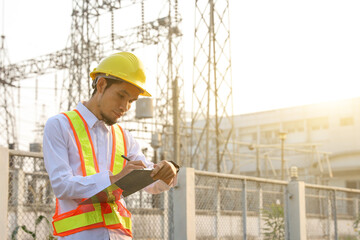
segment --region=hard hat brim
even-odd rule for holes
[[[94,81],[97,76],[107,78],[114,79],[112,80],[124,81],[136,87],[141,90],[141,93],[139,95],[143,96],[152,97],[152,95],[147,91],[143,88],[137,84],[126,79],[117,77],[112,75],[99,72],[92,72],[91,71],[90,76]]]

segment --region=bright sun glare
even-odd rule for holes
[[[234,114],[247,113],[354,97],[360,96],[357,86],[360,75],[359,67],[360,63],[360,0],[297,0],[293,1],[283,0],[254,0],[248,1],[230,0],[230,20],[231,50]],[[62,49],[68,44],[71,27],[71,2],[57,2],[40,0],[35,4],[30,1],[22,1],[22,8],[18,8],[19,1],[6,1],[5,22],[3,31],[6,36],[6,44],[11,60],[15,62],[35,57]],[[193,49],[187,45],[193,43],[194,30],[193,13],[194,1],[180,1],[179,4],[188,5],[183,8],[182,16],[183,20],[183,37],[186,42],[183,47],[184,65],[185,94],[191,94],[193,53]],[[34,111],[34,103],[30,103],[29,99],[35,99],[33,91],[26,99],[21,101],[21,117],[17,121],[26,121],[29,125],[21,129],[33,129],[33,122],[27,118],[41,112],[39,104],[39,110]],[[155,80],[156,66],[145,66],[149,71],[149,79]],[[46,106],[48,116],[51,109],[58,112],[57,107]],[[34,89],[34,81],[27,81],[23,84],[30,84],[29,88]],[[48,91],[48,100],[54,98],[53,91]],[[191,102],[186,102],[187,110],[191,111]],[[42,81],[38,84],[43,84],[50,81]],[[155,61],[151,60],[149,65]]]
[[[264,1],[232,1],[232,47],[234,98],[234,113],[254,112],[263,110],[356,97],[360,96],[357,86],[360,78],[360,33],[359,29],[360,25],[360,1],[326,1],[322,0],[310,1]]]

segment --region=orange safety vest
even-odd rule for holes
[[[112,185],[107,188],[107,198],[116,199],[112,202],[98,203],[84,205],[80,205],[75,209],[58,215],[58,199],[56,199],[56,207],[52,222],[55,236],[65,236],[85,230],[102,227],[110,229],[121,229],[128,235],[132,237],[131,226],[131,213],[124,207],[120,201],[122,190]],[[78,111],[76,110],[63,113],[67,118],[73,131],[80,157],[83,176],[87,176],[95,174],[99,172],[99,170],[93,145],[88,127],[84,119]],[[123,131],[118,124],[111,126],[113,143],[112,146],[112,153],[110,170],[114,175],[120,172],[127,162],[121,156],[122,154],[126,155],[126,145]]]

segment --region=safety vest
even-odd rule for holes
[[[112,201],[82,205],[80,205],[75,209],[58,215],[58,199],[56,199],[56,207],[52,222],[55,236],[65,236],[85,230],[102,227],[113,229],[121,229],[128,235],[132,237],[131,228],[131,213],[124,207],[120,201],[122,190],[119,188],[112,185],[107,188],[107,193],[101,192],[108,199],[112,199]],[[83,176],[87,176],[95,174],[99,172],[99,170],[93,145],[87,124],[79,112],[76,110],[63,113],[67,118],[73,131],[80,157]],[[116,124],[111,127],[113,143],[112,144],[112,153],[110,170],[114,175],[120,172],[127,162],[121,156],[122,154],[126,155],[126,147],[124,134],[120,126]]]

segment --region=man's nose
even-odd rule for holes
[[[128,101],[122,101],[120,105],[120,109],[124,112],[128,111],[130,107],[130,103],[129,105]]]

